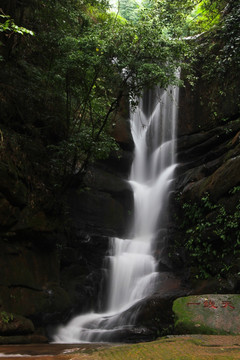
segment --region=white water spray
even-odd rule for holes
[[[166,204],[175,167],[175,138],[177,111],[178,87],[169,87],[167,91],[155,90],[154,103],[151,98],[151,109],[147,109],[142,98],[138,107],[131,117],[131,129],[135,147],[135,155],[129,181],[134,193],[134,219],[132,227],[133,239],[123,239],[115,238],[111,239],[110,259],[110,290],[108,296],[107,312],[103,313],[90,313],[76,317],[65,326],[59,327],[53,341],[60,343],[73,343],[111,341],[113,334],[134,325],[135,314],[126,310],[136,303],[154,292],[156,280],[158,276],[155,259],[153,255],[153,247],[157,232],[157,227],[161,218],[166,210]]]

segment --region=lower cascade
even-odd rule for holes
[[[62,343],[105,342],[114,341],[116,334],[133,327],[137,313],[135,304],[153,293],[156,287],[156,283],[161,284],[161,273],[157,272],[157,263],[153,255],[154,251],[154,245],[156,238],[159,234],[158,229],[164,226],[163,221],[167,208],[167,204],[175,167],[175,139],[177,112],[178,87],[170,87],[166,90],[157,89],[144,95],[135,111],[131,115],[131,130],[135,146],[135,154],[129,179],[134,195],[134,217],[132,227],[130,231],[131,239],[110,238],[110,246],[108,258],[109,266],[109,290],[105,312],[101,313],[92,312],[73,318],[66,326],[59,326],[53,338],[53,342]]]

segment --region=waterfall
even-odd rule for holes
[[[73,318],[66,326],[59,326],[53,340],[60,343],[73,343],[111,341],[114,337],[114,333],[134,326],[135,313],[127,310],[136,303],[154,292],[156,282],[159,278],[156,261],[153,255],[154,245],[161,220],[165,215],[167,201],[171,183],[176,165],[175,160],[175,137],[177,113],[178,87],[169,87],[166,91],[159,89],[154,89],[154,96],[151,96],[150,101],[145,98],[150,94],[143,96],[137,108],[131,115],[131,129],[135,147],[135,154],[129,179],[134,195],[134,218],[131,231],[132,239],[126,239],[114,238],[110,240],[109,263],[110,281],[107,308],[105,313],[90,313]]]

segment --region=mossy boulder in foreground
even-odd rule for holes
[[[14,314],[5,312],[6,311],[1,311],[0,314],[0,336],[13,335],[19,335],[32,334],[34,331],[34,326],[31,320],[19,315]]]
[[[222,295],[218,294],[209,294],[207,295],[198,295],[179,298],[174,301],[173,306],[173,310],[175,317],[175,331],[179,334],[231,334],[240,334],[240,295],[226,294]]]

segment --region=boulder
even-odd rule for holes
[[[173,310],[175,317],[175,333],[180,334],[240,334],[240,295],[228,294],[209,294],[205,295],[198,295],[183,297],[176,299],[173,304]]]
[[[141,300],[125,311],[121,313],[120,317],[117,316],[116,322],[112,321],[111,324],[117,328],[119,324],[127,324],[131,323],[133,325],[127,325],[121,329],[120,333],[116,332],[113,337],[118,336],[119,341],[124,341],[125,343],[128,336],[131,342],[132,341],[136,342],[154,340],[157,336],[171,333],[173,323],[172,310],[172,306],[174,299],[187,294],[189,290],[182,286],[181,279],[172,273],[165,272],[160,276],[158,286],[156,283],[156,292],[148,297]],[[121,333],[121,339],[119,336]]]
[[[0,314],[0,336],[9,336],[32,334],[34,331],[34,326],[31,320],[28,319],[22,316],[10,313],[4,312],[6,311],[1,311]]]
[[[146,299],[144,299],[132,307],[136,313],[136,317],[135,322],[137,326],[142,326],[144,327],[157,329],[157,331],[161,333],[165,329],[172,325],[172,306],[174,299],[187,294],[190,290],[183,286],[181,277],[176,276],[170,272],[165,272],[160,275],[159,283],[154,294],[150,296]]]

